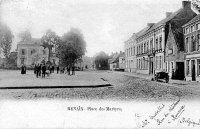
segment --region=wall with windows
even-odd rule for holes
[[[125,46],[125,71],[130,72],[136,72],[136,56],[137,52],[136,48],[137,50],[136,46],[136,42],[135,38],[136,36],[134,33],[133,36],[131,38],[124,42]]]
[[[32,67],[35,65],[33,64],[41,63],[42,59],[43,60],[47,61],[48,59],[48,51],[47,47],[45,50],[42,46],[38,45],[24,44],[18,44],[18,53],[17,66],[19,67],[23,64],[27,66],[28,67]]]

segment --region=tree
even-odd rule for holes
[[[106,55],[106,53],[102,51],[98,53],[95,55],[95,58],[94,63],[97,69],[102,70],[107,70],[108,68],[108,61],[109,57],[107,53]]]
[[[12,42],[14,36],[13,35],[9,27],[5,25],[1,24],[0,27],[0,46],[2,50],[3,54],[6,59],[7,60],[8,60],[10,53]]]
[[[60,60],[60,62],[61,64],[66,66],[67,65],[71,65],[75,63],[79,60],[81,60],[82,56],[85,55],[86,49],[86,43],[84,39],[83,35],[80,31],[80,30],[73,28],[71,28],[71,30],[63,35],[61,39],[61,41],[57,46],[57,54]]]
[[[42,44],[42,46],[45,48],[43,49],[48,48],[49,53],[48,54],[48,61],[50,61],[50,57],[52,52],[52,48],[54,47],[54,49],[60,40],[59,36],[57,36],[55,32],[54,32],[49,29],[50,30],[47,30],[45,35],[43,36],[41,40]]]
[[[20,33],[18,34],[20,35],[18,35],[21,40],[21,42],[30,41],[32,38],[31,34],[29,30],[26,30]]]

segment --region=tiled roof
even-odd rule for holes
[[[192,19],[187,23],[183,26],[185,26],[191,23],[198,21],[200,21],[200,14],[197,15],[197,16]]]
[[[160,26],[163,25],[164,25],[171,20],[178,14],[183,10],[185,9],[182,8],[173,13],[169,16],[160,21],[156,23],[151,27],[150,28],[148,27],[145,28],[139,32],[138,32],[137,36],[139,37],[153,30],[154,29],[155,29]]]

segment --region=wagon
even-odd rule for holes
[[[156,81],[163,80],[165,80],[166,83],[170,82],[169,81],[169,77],[168,73],[164,72],[160,72],[156,73],[154,77]]]

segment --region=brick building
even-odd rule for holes
[[[199,14],[191,20],[186,24],[183,27],[184,32],[185,50],[185,74],[186,80],[193,81],[200,81],[200,14]]]
[[[172,42],[167,38],[171,38],[172,34],[170,36],[170,26],[171,26],[173,34],[177,34],[179,35],[175,36],[175,41],[177,36],[180,36],[180,31],[182,34],[182,25],[186,24],[187,22],[196,16],[196,14],[191,8],[191,2],[189,1],[183,1],[182,4],[182,8],[173,13],[169,12],[166,13],[166,18],[165,18],[160,21],[156,23],[151,23],[138,34],[136,39],[137,43],[137,73],[148,74],[153,74],[160,71],[169,71],[169,67],[171,67],[168,61],[174,60],[177,58],[171,59],[173,58],[168,57],[169,60],[166,61],[165,50],[165,49],[167,42]],[[177,43],[178,41],[178,44],[183,44],[183,40],[178,40]],[[173,44],[176,43],[176,42],[173,42]],[[183,36],[179,38],[181,39]],[[172,65],[175,67],[173,63]]]

